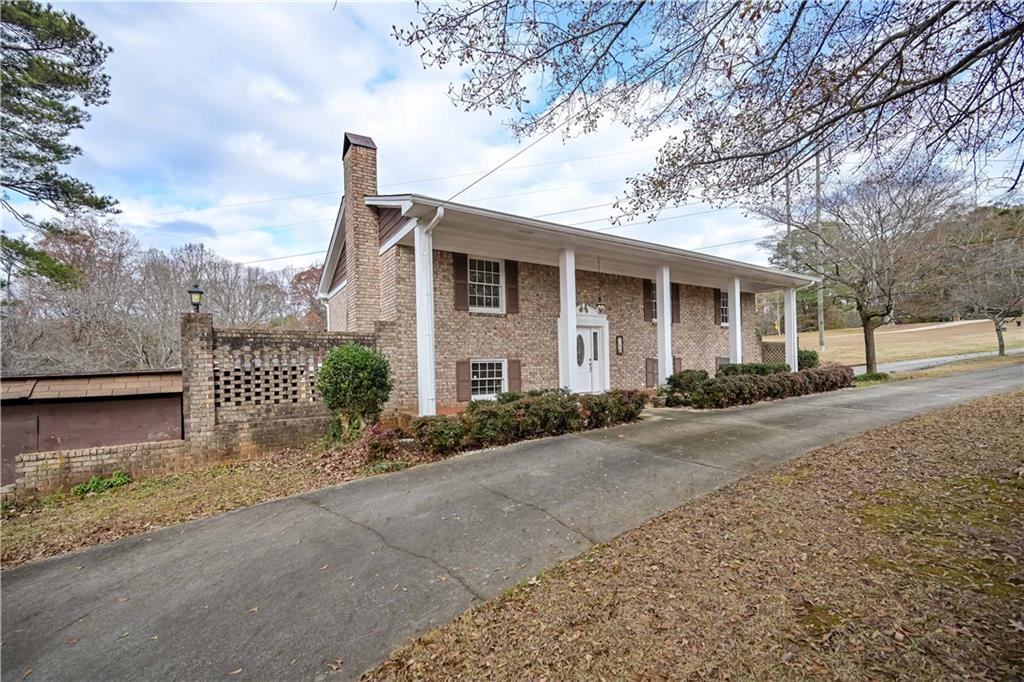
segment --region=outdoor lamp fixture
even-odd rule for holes
[[[200,288],[198,283],[195,283],[188,291],[188,292],[193,310],[193,312],[198,313],[200,309],[200,306],[204,291]]]

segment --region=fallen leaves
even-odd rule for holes
[[[1024,662],[1020,646],[1024,597],[1024,488],[1018,472],[1024,470],[1024,391],[924,415],[832,445],[698,499],[555,568],[403,648],[367,679],[801,679],[904,679],[1021,678]]]
[[[262,459],[235,461],[154,479],[143,479],[129,485],[84,498],[57,493],[42,498],[15,494],[1,526],[0,560],[5,568],[165,527],[294,494],[364,477],[373,473],[365,464],[361,454],[345,449],[322,450],[314,446],[307,450],[291,449],[274,453]],[[411,465],[427,461],[414,453],[402,453],[402,459]]]

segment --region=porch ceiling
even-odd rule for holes
[[[444,217],[433,229],[433,247],[437,250],[455,251],[480,256],[524,261],[558,267],[560,250],[572,246],[576,251],[576,269],[652,279],[658,265],[669,265],[672,282],[726,289],[733,277],[740,276],[742,291],[760,292],[807,285],[815,280],[810,277],[617,236],[462,205],[446,203]],[[414,195],[368,198],[367,203],[385,205],[399,205],[408,217],[429,221],[442,201]],[[397,242],[413,246],[413,235],[410,230]]]

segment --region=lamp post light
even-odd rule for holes
[[[198,313],[199,311],[204,291],[200,288],[198,283],[195,283],[188,291],[188,292],[193,310],[193,312]]]

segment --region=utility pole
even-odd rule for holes
[[[825,349],[824,311],[824,286],[822,281],[817,288],[817,320],[819,343],[819,353],[824,353]],[[818,151],[815,155],[815,216],[816,228],[820,236],[821,233],[821,188],[820,161]]]

